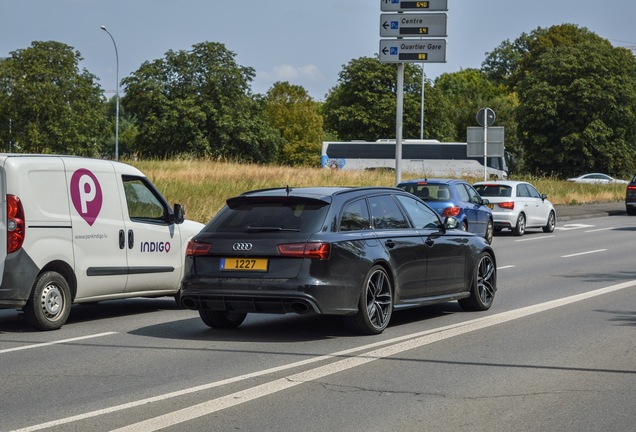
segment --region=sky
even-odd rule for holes
[[[163,58],[168,51],[190,50],[194,44],[207,41],[221,43],[235,54],[238,65],[254,68],[256,74],[251,86],[253,92],[265,94],[275,82],[284,81],[304,87],[314,100],[323,100],[330,89],[337,85],[341,71],[353,59],[375,56],[379,52],[380,32],[381,0],[31,0],[0,0],[0,58],[9,56],[12,51],[28,48],[33,41],[56,41],[69,45],[84,57],[79,66],[96,76],[107,97],[115,95],[118,70],[120,80],[134,72],[145,62]],[[636,47],[636,3],[632,0],[448,0],[446,63],[425,63],[424,70],[428,79],[469,68],[479,68],[488,53],[505,41],[514,39],[537,28],[567,23],[585,27],[617,46]],[[118,69],[113,41],[100,26],[105,26],[115,40],[119,59]]]

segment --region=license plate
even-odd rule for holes
[[[220,263],[220,270],[227,271],[257,271],[266,272],[268,269],[268,259],[259,258],[231,257],[226,258],[221,258]]]

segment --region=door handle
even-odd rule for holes
[[[425,244],[430,247],[434,245],[434,241],[430,238],[428,238],[425,240]]]
[[[124,249],[125,245],[125,234],[123,229],[119,230],[119,247],[120,249]]]
[[[128,230],[128,248],[131,249],[133,248],[134,244],[134,235],[133,230]]]
[[[386,246],[390,248],[391,248],[395,247],[396,243],[392,240],[387,240],[385,243]]]

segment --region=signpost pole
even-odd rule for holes
[[[484,181],[487,181],[487,156],[488,152],[487,149],[488,142],[487,137],[488,127],[488,123],[484,121],[484,174]]]
[[[404,63],[398,63],[397,68],[397,89],[396,112],[396,146],[395,150],[396,166],[396,175],[395,180],[397,186],[401,181],[402,150],[403,111],[403,95],[404,73],[405,68]]]

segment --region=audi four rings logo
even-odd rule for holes
[[[233,246],[233,250],[238,251],[248,251],[252,249],[253,245],[250,243],[235,243]]]

